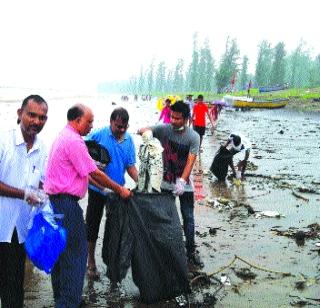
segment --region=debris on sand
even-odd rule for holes
[[[277,211],[265,210],[267,211],[262,211],[258,213],[256,213],[255,218],[267,217],[270,218],[276,218],[285,217],[285,216],[281,214]]]
[[[309,199],[299,194],[293,190],[292,189],[292,194],[296,197],[303,200],[307,202],[309,201]]]
[[[237,277],[238,277],[244,280],[250,280],[255,279],[257,275],[248,268],[241,268],[239,269],[233,269]]]
[[[298,246],[303,246],[305,242],[306,234],[304,231],[297,231],[294,236],[295,239]]]
[[[291,227],[287,230],[281,230],[274,228],[271,229],[272,232],[277,235],[284,236],[296,239],[297,240],[314,239],[319,237],[320,235],[320,226],[318,223],[314,223],[307,226],[309,230],[303,231],[305,230],[297,230],[296,228],[292,227]]]

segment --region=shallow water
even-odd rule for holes
[[[320,125],[320,115],[295,112],[285,109],[280,110],[256,110],[246,111],[222,110],[217,128],[213,134],[208,130],[203,143],[204,152],[200,154],[194,169],[194,179],[197,186],[196,225],[198,249],[205,263],[204,271],[211,274],[230,262],[236,254],[261,267],[297,275],[302,274],[311,279],[319,276],[320,266],[319,255],[314,246],[320,239],[307,239],[304,246],[298,246],[292,238],[276,235],[270,228],[285,230],[291,227],[304,231],[312,223],[320,223],[320,177],[319,173]],[[258,276],[249,283],[236,277],[232,268],[227,268],[224,272],[231,277],[231,286],[226,286],[217,293],[218,301],[216,307],[288,307],[296,295],[313,298],[319,298],[319,282],[310,284],[302,291],[295,289],[295,282],[302,279],[300,276],[282,278],[280,274],[274,274],[252,269]],[[129,132],[134,134],[138,128],[156,123],[159,115],[156,111],[154,102],[120,102],[119,96],[106,97],[89,96],[80,98],[53,99],[47,98],[49,105],[49,120],[41,135],[49,145],[66,122],[66,111],[73,103],[82,102],[92,107],[95,114],[95,127],[107,124],[113,107],[112,101],[127,108],[130,114],[130,123]],[[239,187],[228,181],[224,184],[216,182],[208,170],[220,142],[226,139],[231,132],[241,132],[249,138],[253,145],[249,160],[255,168],[248,168],[246,178]],[[104,226],[104,221],[100,229],[100,237],[97,249],[97,261],[103,277],[98,281],[85,281],[84,297],[89,307],[142,307],[138,300],[139,293],[132,281],[130,272],[123,282],[119,293],[111,294],[109,282],[104,274],[106,270],[100,256],[101,242]],[[53,307],[53,302],[50,278],[28,263],[26,279],[26,307]],[[2,119],[0,128],[13,124],[16,119],[16,110],[21,103],[8,102],[1,103],[0,115]],[[241,204],[248,204],[256,211],[275,210],[282,214],[282,218],[257,218],[249,213]],[[214,291],[205,289],[200,292],[193,292],[190,297],[191,307],[201,307],[204,293]],[[230,201],[231,207],[221,206],[215,208],[208,206],[208,200],[224,197]],[[150,307],[175,307],[172,302],[156,304]],[[306,193],[297,191],[303,186],[319,193]],[[246,267],[246,264],[236,261],[233,268]],[[217,228],[216,236],[208,234],[209,228]],[[134,135],[137,149],[141,141],[140,136]],[[85,198],[80,204],[85,211],[86,202]],[[296,192],[306,199],[297,198],[292,191]],[[220,278],[220,273],[215,276]]]

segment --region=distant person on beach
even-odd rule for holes
[[[210,113],[209,112],[208,106],[204,103],[203,98],[204,100],[203,95],[198,95],[198,97],[194,105],[193,110],[193,117],[192,115],[193,123],[193,129],[199,134],[200,138],[200,150],[202,143],[203,137],[205,133],[206,127],[206,115],[208,116],[209,120],[211,123],[212,127],[214,127],[214,124]]]
[[[170,119],[171,109],[170,110],[171,101],[168,97],[165,101],[165,105],[161,111],[159,118],[159,121],[161,121],[166,124],[170,123]]]
[[[242,179],[243,177],[247,166],[247,162],[250,154],[251,147],[251,143],[247,138],[240,134],[230,134],[227,141],[222,145],[216,153],[210,168],[211,172],[216,176],[219,181],[225,181],[228,171],[228,167],[232,168],[233,175],[235,178],[239,178],[238,173]],[[244,152],[244,157],[237,165],[237,169],[235,168],[233,160],[233,156],[240,152]]]
[[[47,157],[47,152],[43,142],[37,136],[43,128],[47,120],[48,105],[44,99],[38,95],[30,95],[23,100],[21,107],[17,110],[18,118],[17,123],[19,126],[9,130],[0,133],[0,291],[1,307],[6,308],[22,308],[24,300],[24,279],[26,254],[24,248],[24,244],[28,231],[27,227],[29,222],[31,210],[33,206],[37,206],[41,200],[35,191],[31,191],[29,187],[41,188],[44,177],[44,170]]]
[[[189,106],[190,114],[190,116],[189,125],[193,124],[192,123],[192,114],[193,110],[194,102],[192,98],[193,96],[192,94],[188,94],[186,97],[184,102]]]
[[[158,139],[164,149],[163,154],[163,169],[164,171],[161,186],[161,191],[172,191],[174,195],[179,197],[180,203],[180,208],[182,216],[184,233],[186,238],[186,246],[188,261],[190,265],[199,266],[204,266],[196,249],[195,240],[194,205],[194,190],[191,182],[190,175],[197,157],[199,150],[200,139],[198,134],[188,126],[188,122],[190,114],[189,107],[182,101],[178,101],[171,106],[171,121],[170,125],[164,124],[139,129],[137,133],[142,134],[150,129],[154,137]]]
[[[55,265],[51,275],[55,307],[62,307],[75,308],[80,306],[87,259],[87,242],[86,229],[83,217],[83,212],[78,202],[86,194],[90,177],[102,187],[109,188],[120,195],[123,198],[128,198],[132,195],[129,190],[118,184],[111,179],[103,172],[99,170],[94,161],[90,156],[85,143],[82,137],[88,134],[92,128],[94,117],[90,108],[81,104],[77,104],[70,108],[67,113],[67,117],[68,123],[55,140],[52,145],[49,155],[44,188],[49,197],[54,212],[63,214],[62,225],[67,231],[67,246]]]
[[[247,97],[250,97],[250,92],[252,85],[252,80],[250,80],[248,84],[247,91]]]
[[[110,125],[99,129],[95,130],[86,137],[86,140],[93,140],[104,147],[108,152],[110,157],[110,161],[106,167],[102,171],[114,181],[122,186],[125,185],[125,173],[127,172],[136,183],[138,179],[138,172],[135,165],[136,161],[135,148],[132,136],[127,131],[129,120],[129,115],[126,109],[120,107],[113,110],[110,117]],[[90,183],[88,193],[88,204],[86,212],[87,235],[88,245],[88,250],[87,273],[88,277],[93,279],[98,278],[100,274],[96,266],[95,254],[96,242],[98,238],[99,229],[103,213],[104,207],[107,206],[109,201],[109,194],[94,185]],[[106,213],[109,209],[106,207]]]

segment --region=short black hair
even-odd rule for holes
[[[200,94],[199,96],[198,94],[198,99],[202,99],[202,101],[204,97],[202,97],[204,96]]]
[[[41,96],[37,95],[30,95],[24,99],[22,103],[21,108],[22,109],[28,104],[29,100],[33,100],[35,102],[39,104],[42,104],[43,103],[48,106],[47,103]]]
[[[118,119],[121,119],[123,123],[128,123],[129,119],[129,115],[127,110],[126,109],[122,107],[118,107],[113,110],[110,117],[110,121],[112,120],[114,121]]]
[[[190,115],[190,110],[188,105],[181,100],[178,100],[180,101],[176,101],[173,105],[170,106],[171,111],[176,112],[181,112],[184,119],[189,119]]]
[[[74,105],[68,110],[67,115],[67,120],[69,121],[73,121],[78,118],[84,115],[84,109],[79,105]]]
[[[237,135],[233,134],[231,134],[230,137],[232,137],[233,143],[235,146],[239,146],[241,142],[241,137]]]
[[[45,104],[47,107],[48,109],[48,105],[46,101],[39,95],[29,95],[29,96],[25,98],[22,102],[21,109],[24,109],[27,105],[30,100],[34,101],[35,102],[40,105],[41,104]],[[17,119],[17,124],[20,124],[20,119]]]

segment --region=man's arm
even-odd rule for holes
[[[206,113],[208,118],[209,118],[209,120],[212,126],[213,129],[214,126],[214,122],[212,118],[211,113],[210,114],[209,109]]]
[[[189,177],[191,173],[194,163],[196,159],[196,154],[193,154],[189,153],[185,167],[181,176],[181,177],[176,179],[176,184],[175,182],[173,193],[175,196],[179,196],[183,194],[185,191],[185,185],[187,184],[187,180]]]
[[[245,172],[247,166],[247,162],[250,154],[250,150],[248,149],[249,150],[245,150],[245,156],[243,160],[239,162],[238,166],[239,168],[240,171],[241,169],[241,175],[244,176],[244,172]]]
[[[10,186],[0,181],[0,195],[3,196],[13,198],[22,199],[23,201],[24,197],[24,193],[25,194],[24,190],[16,188],[12,186]]]
[[[229,164],[232,170],[233,174],[233,176],[236,176],[236,172],[233,161],[233,157],[231,157],[230,162],[230,164]]]
[[[25,189],[25,190],[14,187],[6,184],[2,182],[0,182],[0,196],[4,196],[6,197],[24,200],[31,206],[35,206],[40,204],[43,201],[36,190],[31,190]]]
[[[93,185],[101,190],[103,190],[105,187],[101,185],[95,180],[93,179],[91,175],[89,175],[89,183]]]
[[[181,176],[182,179],[186,181],[189,177],[192,171],[194,163],[195,163],[197,155],[189,153],[185,167]]]
[[[109,188],[120,195],[122,198],[126,199],[130,197],[132,193],[131,192],[131,191],[124,187],[120,185],[115,182],[109,177],[104,173],[98,169],[96,169],[96,170],[90,173],[90,177],[101,186]]]
[[[127,172],[132,179],[136,182],[138,181],[138,171],[135,165],[133,166],[131,166],[127,168]]]

